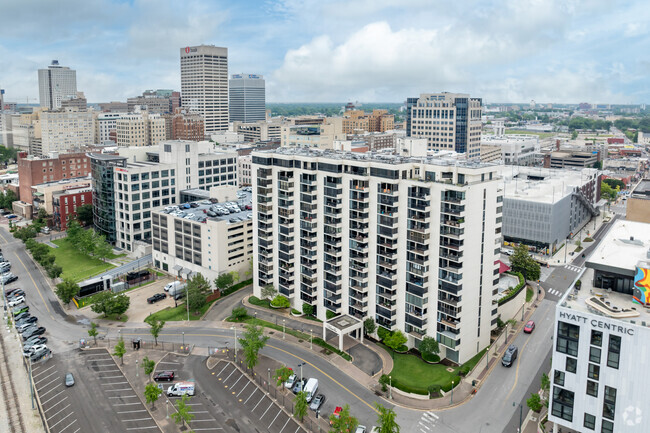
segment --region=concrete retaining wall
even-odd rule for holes
[[[498,307],[498,315],[500,315],[502,321],[505,322],[510,319],[514,318],[520,321],[521,315],[521,309],[524,303],[526,295],[526,287],[524,287],[519,294],[512,298],[507,302]]]

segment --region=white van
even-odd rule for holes
[[[195,396],[195,387],[194,383],[190,382],[178,382],[168,388],[167,393],[168,396],[181,396],[187,394],[190,396]]]
[[[177,294],[185,291],[186,285],[185,283],[176,282],[180,284],[173,285],[175,286],[171,287],[167,290],[170,297],[174,297]]]
[[[170,291],[170,290],[180,286],[182,282],[178,281],[174,281],[165,285],[164,290],[165,291]]]
[[[313,398],[316,394],[318,390],[318,380],[315,378],[310,378],[304,388],[303,391],[307,393],[306,400],[309,404]]]

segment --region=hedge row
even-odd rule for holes
[[[516,287],[512,290],[505,296],[498,300],[498,305],[500,306],[506,303],[511,299],[518,295],[520,291],[524,288],[526,283],[522,273],[518,272],[508,272],[508,274],[515,275],[519,277],[519,282]]]
[[[241,282],[221,291],[221,297],[226,296],[231,294],[242,288],[247,286],[253,283],[253,279],[249,279]]]
[[[399,380],[392,376],[392,386],[402,391],[415,394],[424,395],[429,395],[429,390],[425,387],[415,387],[403,384]],[[458,385],[461,379],[459,375],[454,375],[441,385],[440,389],[446,393],[450,391],[452,387],[452,380],[454,385]]]

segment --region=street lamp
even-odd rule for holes
[[[186,290],[186,299],[185,297],[187,312],[187,318],[188,322],[190,321],[189,310],[189,294],[188,290],[189,290],[187,282],[185,286]]]
[[[303,382],[304,384],[303,377],[303,372],[302,368],[305,364],[305,362],[303,362],[299,364],[298,367],[300,367],[300,390],[302,393],[303,389]]]
[[[450,398],[450,404],[453,404],[453,392],[454,386],[454,382],[452,379],[452,384]]]
[[[392,376],[389,376],[389,399],[393,400],[392,399]]]
[[[313,329],[310,329],[310,350],[313,350]]]
[[[282,320],[283,324],[283,341],[285,338],[285,319]]]
[[[508,322],[506,322],[505,327],[505,343],[507,347],[508,339]]]
[[[136,377],[139,377],[138,362],[137,358],[135,362],[136,366]]]
[[[169,419],[169,414],[168,407],[169,401],[167,398],[166,403],[166,419]]]
[[[184,330],[182,333],[182,345],[185,346],[184,341]]]
[[[267,392],[271,391],[270,390],[271,373],[271,369],[269,367],[268,369],[268,381]]]
[[[234,330],[234,340],[235,344],[234,349],[234,360],[236,364],[237,348],[237,337],[236,328],[235,326],[231,326],[230,330]]]
[[[521,432],[522,421],[522,417],[523,409],[522,405],[520,402],[519,407],[520,411],[519,424],[518,432]],[[516,407],[516,402],[513,402],[513,407]]]

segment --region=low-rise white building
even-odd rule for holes
[[[483,135],[481,138],[481,147],[486,146],[495,146],[501,148],[501,160],[507,165],[524,165],[522,166],[532,165],[541,160],[541,153],[539,139],[536,135],[523,135],[509,134],[507,135]],[[482,151],[481,159],[484,161]]]

